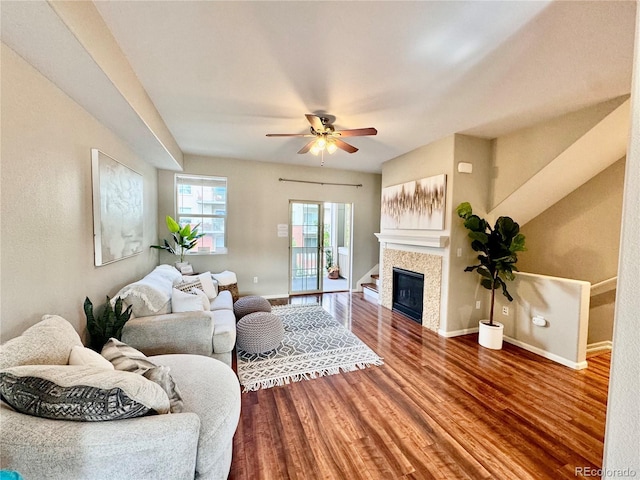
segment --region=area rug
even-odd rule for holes
[[[383,364],[383,360],[351,332],[337,321],[318,304],[273,306],[272,312],[282,318],[285,331],[283,342],[274,350],[261,354],[252,354],[239,350],[237,354],[237,373],[244,392],[253,391],[350,371]]]

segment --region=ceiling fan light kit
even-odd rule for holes
[[[298,154],[312,153],[314,155],[322,154],[322,160],[321,167],[324,163],[323,155],[325,150],[330,154],[335,153],[338,148],[349,153],[355,153],[359,149],[338,138],[340,137],[363,136],[376,135],[377,131],[374,127],[356,129],[340,130],[336,131],[334,126],[330,122],[328,118],[312,114],[306,114],[305,116],[310,124],[310,134],[267,134],[268,137],[312,137],[314,138],[298,151]]]

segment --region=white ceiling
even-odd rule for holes
[[[309,129],[304,113],[327,113],[335,117],[336,128],[377,127],[378,136],[348,139],[360,151],[351,155],[341,151],[324,159],[327,167],[379,172],[383,162],[457,131],[491,138],[542,120],[630,92],[636,2],[540,2],[435,1],[339,2],[100,1],[95,5],[184,153],[318,166],[318,157],[295,154],[306,142],[304,138],[266,138],[265,133],[304,133]]]

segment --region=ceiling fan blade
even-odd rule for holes
[[[375,128],[371,127],[369,128],[350,129],[335,131],[334,134],[343,137],[361,136],[376,135],[377,131]]]
[[[315,130],[319,132],[323,132],[325,128],[320,117],[317,116],[312,114],[306,114],[305,116],[313,128]]]
[[[311,148],[316,141],[315,139],[306,144],[306,145],[296,153],[300,154],[304,154],[310,151]]]
[[[341,149],[349,153],[354,153],[358,151],[358,148],[355,147],[337,138],[334,138],[333,141],[334,141],[336,146]]]
[[[266,134],[267,137],[314,137],[316,136],[309,133],[306,134]]]

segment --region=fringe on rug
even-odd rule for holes
[[[278,386],[283,386],[291,383],[318,378],[320,377],[334,375],[344,372],[349,372],[364,369],[370,366],[380,366],[384,364],[383,359],[381,359],[364,362],[321,369],[316,371],[288,375],[280,377],[255,381],[249,382],[244,386],[243,393]]]

